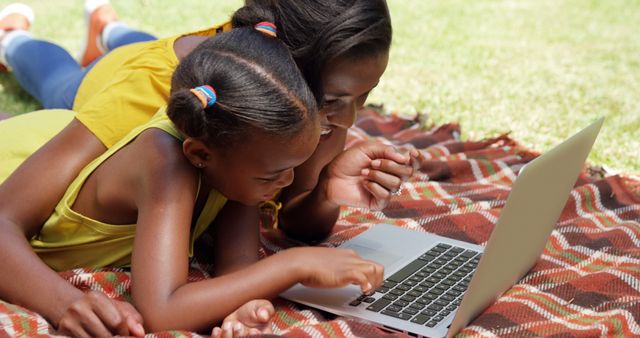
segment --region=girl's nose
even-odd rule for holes
[[[275,182],[278,187],[279,188],[283,188],[290,185],[293,181],[294,177],[294,172],[293,168],[287,170],[282,173],[280,178]]]

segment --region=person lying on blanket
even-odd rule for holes
[[[365,293],[382,284],[383,266],[359,257],[353,251],[320,247],[302,247],[282,251],[248,266],[232,266],[232,258],[244,255],[243,247],[235,247],[234,236],[258,237],[229,228],[229,243],[217,252],[226,263],[225,273],[212,279],[188,283],[188,258],[193,249],[193,242],[210,224],[242,216],[233,214],[234,208],[221,210],[227,201],[254,207],[293,181],[294,169],[313,155],[320,137],[320,124],[314,97],[285,46],[276,36],[276,26],[263,20],[271,18],[255,16],[255,28],[237,28],[203,42],[181,60],[173,76],[168,106],[159,110],[149,122],[137,128],[83,169],[70,186],[43,227],[31,237],[30,245],[41,260],[37,265],[25,265],[23,259],[6,259],[2,266],[2,276],[12,276],[11,281],[2,280],[2,298],[37,310],[58,324],[63,333],[78,336],[106,336],[114,329],[79,321],[68,312],[60,314],[56,298],[78,298],[79,294],[58,293],[60,278],[51,269],[62,271],[80,267],[131,266],[133,303],[140,312],[147,330],[181,329],[201,332],[239,308],[237,315],[256,305],[247,302],[253,299],[273,297],[297,282],[316,287],[340,287],[349,284],[357,284]],[[263,300],[257,311],[266,320],[273,311]],[[41,299],[36,289],[45,287],[54,298]],[[5,243],[7,249],[23,243]],[[222,333],[218,327],[213,335]]]
[[[277,201],[266,204],[275,207],[278,227],[294,238],[312,242],[321,240],[329,234],[338,216],[340,205],[379,209],[385,206],[391,195],[413,171],[409,156],[397,153],[393,147],[370,142],[344,150],[347,129],[353,124],[355,113],[364,103],[369,93],[377,84],[387,64],[391,38],[390,18],[385,0],[315,1],[280,0],[276,1],[249,1],[233,15],[231,22],[205,30],[164,39],[135,43],[153,37],[128,28],[118,21],[107,0],[87,1],[90,30],[84,62],[89,67],[82,69],[66,51],[53,44],[31,38],[28,32],[32,13],[28,11],[10,13],[11,23],[0,21],[0,27],[7,34],[0,34],[0,60],[11,69],[19,82],[47,108],[72,108],[78,113],[68,125],[27,160],[0,187],[0,227],[2,241],[26,243],[4,254],[13,257],[26,254],[28,236],[39,231],[73,179],[82,168],[136,127],[146,122],[168,99],[170,76],[180,60],[199,44],[218,32],[253,24],[252,12],[270,15],[281,31],[280,38],[290,49],[297,64],[320,106],[322,135],[314,154],[296,169],[293,184],[281,190]],[[252,229],[246,233],[254,233],[256,209],[229,200],[220,213],[237,213],[244,217],[228,217],[223,223],[225,228],[221,231],[215,223],[207,229],[225,244],[225,229]],[[254,237],[246,236],[233,244],[246,248],[247,254],[235,259],[239,267],[259,260],[257,233]],[[100,49],[96,44],[107,50],[115,49],[96,61],[90,62]],[[40,190],[18,188],[28,184],[48,187]],[[92,313],[99,320],[105,321],[101,313]],[[47,58],[33,58],[32,55],[47,55]],[[70,309],[71,301],[60,308]]]

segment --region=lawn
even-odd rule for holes
[[[640,174],[640,16],[640,2],[633,0],[479,0],[475,1],[389,0],[394,26],[394,39],[389,67],[379,86],[371,95],[370,103],[384,103],[388,110],[408,114],[424,112],[436,123],[461,122],[464,137],[480,138],[510,131],[514,138],[535,149],[543,151],[599,116],[608,117],[590,158],[592,163],[605,165],[615,171]],[[111,0],[124,22],[163,37],[224,21],[242,1],[156,0]],[[21,0],[33,7],[36,13],[34,35],[57,42],[77,56],[85,33],[80,0]],[[37,109],[38,105],[8,75],[0,75],[0,111],[21,113]]]

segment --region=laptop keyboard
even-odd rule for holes
[[[382,286],[372,295],[363,295],[352,301],[350,306],[358,306],[363,303],[369,304],[365,309],[429,327],[435,327],[449,314],[457,309],[480,259],[481,253],[444,243],[440,243],[400,270],[385,280]]]

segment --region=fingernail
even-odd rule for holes
[[[368,176],[370,172],[370,170],[368,169],[362,169],[361,174],[364,176]]]
[[[267,310],[263,309],[259,309],[261,310],[258,310],[258,317],[261,319],[267,319],[269,318],[269,314]]]
[[[381,165],[381,161],[379,160],[374,160],[371,162],[371,166],[375,168],[379,168]]]
[[[242,329],[242,324],[238,322],[238,324],[237,322],[234,326],[234,330],[237,331],[241,331]]]
[[[145,333],[144,328],[141,324],[138,323],[136,326],[137,330],[138,330],[143,333]]]
[[[372,285],[369,283],[368,282],[365,286],[365,288],[366,289],[362,290],[366,292],[372,289]]]
[[[222,328],[223,330],[227,331],[231,330],[232,326],[233,325],[229,322],[225,322],[227,323],[223,323]]]

